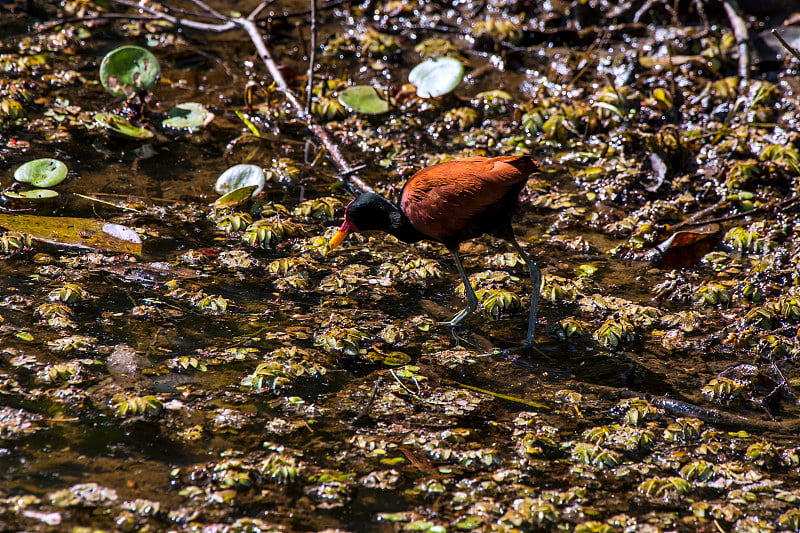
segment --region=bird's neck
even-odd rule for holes
[[[396,208],[390,215],[390,226],[386,231],[402,242],[411,243],[418,242],[426,237],[416,229],[411,223],[407,216],[399,209]]]

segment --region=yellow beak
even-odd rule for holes
[[[332,250],[340,244],[352,231],[345,229],[340,229],[329,242],[329,250]]]

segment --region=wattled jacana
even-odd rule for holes
[[[346,207],[344,223],[329,244],[330,249],[335,248],[349,233],[375,230],[386,232],[407,243],[428,239],[443,243],[452,254],[466,290],[468,305],[451,320],[440,324],[455,327],[478,308],[478,300],[465,272],[458,252],[460,243],[485,233],[508,241],[522,257],[529,269],[532,286],[531,304],[528,329],[524,347],[533,346],[538,301],[541,279],[539,270],[516,240],[511,224],[511,219],[518,205],[518,196],[530,175],[540,166],[528,156],[504,156],[494,158],[474,157],[442,163],[422,169],[411,177],[402,190],[399,208],[377,194],[367,193],[360,195]]]

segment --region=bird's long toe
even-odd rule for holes
[[[470,313],[465,309],[460,312],[449,321],[437,322],[436,325],[439,326],[450,327],[455,329],[463,322]]]
[[[507,357],[525,355],[535,353],[541,356],[547,357],[546,354],[532,343],[525,343],[505,349],[497,349],[492,352],[496,355]]]

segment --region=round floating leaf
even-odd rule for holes
[[[446,94],[454,89],[462,81],[464,71],[462,63],[458,60],[453,58],[445,57],[446,58],[431,59],[418,64],[409,74],[409,81],[417,87],[417,95],[422,98],[437,97]]]
[[[383,359],[383,363],[388,366],[397,366],[409,364],[411,361],[411,357],[406,354],[402,352],[396,351],[386,353]]]
[[[14,174],[15,181],[30,184],[37,187],[51,187],[60,183],[66,178],[68,170],[66,165],[62,162],[58,160],[49,158],[43,158],[30,161],[17,168]]]
[[[194,132],[208,125],[216,116],[206,109],[203,105],[193,102],[179,104],[171,109],[168,114],[168,118],[162,121],[162,126],[173,129]]]
[[[352,111],[367,114],[381,114],[387,112],[389,108],[387,102],[381,98],[377,91],[373,87],[365,85],[358,85],[343,90],[339,95],[339,101],[347,108]]]
[[[35,190],[21,191],[5,191],[3,194],[7,199],[31,203],[39,203],[52,201],[60,195],[55,191],[47,189],[33,189]]]
[[[100,81],[105,89],[114,96],[122,98],[129,98],[135,94],[147,91],[156,84],[160,75],[160,66],[155,56],[146,49],[136,46],[123,46],[111,51],[103,58],[99,72]]]
[[[215,190],[220,194],[227,194],[235,190],[243,187],[255,185],[257,187],[252,194],[254,196],[260,193],[263,189],[266,180],[264,170],[256,165],[244,164],[239,164],[231,167],[221,174],[217,180],[215,186]]]
[[[215,201],[212,205],[216,207],[225,206],[234,206],[242,203],[254,195],[254,191],[259,187],[256,185],[250,185],[236,189],[224,195]]]
[[[141,140],[152,138],[154,133],[143,127],[134,125],[125,118],[111,113],[102,112],[94,115],[95,121],[110,132],[126,138]]]

